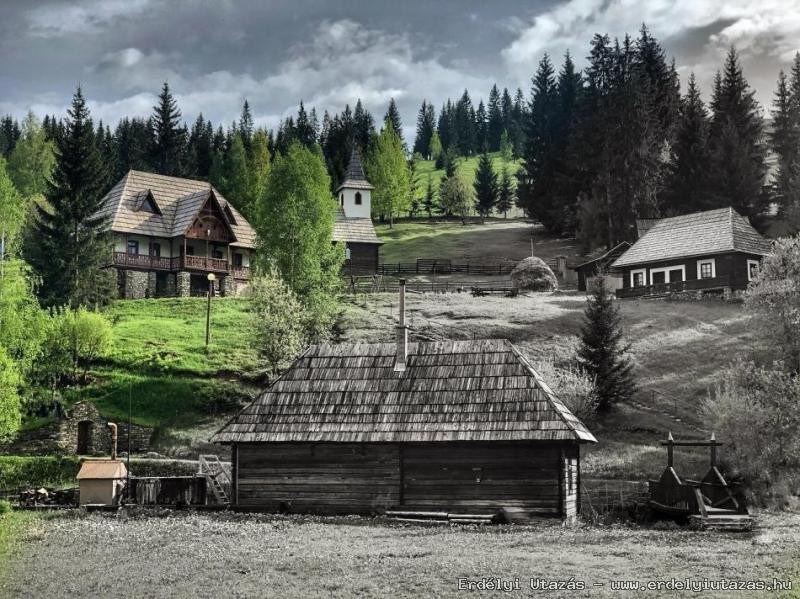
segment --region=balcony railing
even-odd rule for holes
[[[664,295],[670,293],[684,292],[689,291],[720,290],[731,286],[731,276],[721,276],[712,278],[679,281],[627,288],[617,289],[616,294],[618,298],[631,298],[636,297]]]
[[[180,256],[171,258],[136,254],[131,254],[124,252],[114,252],[114,265],[151,270],[173,271],[186,270],[196,270],[204,272],[227,273],[238,279],[248,279],[250,275],[249,267],[229,265],[225,259],[213,258],[201,256]]]

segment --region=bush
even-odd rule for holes
[[[751,362],[740,362],[731,366],[724,374],[722,381],[707,399],[703,407],[706,415],[718,436],[725,444],[725,460],[732,467],[734,475],[743,478],[757,494],[798,494],[800,490],[800,439],[796,432],[800,427],[800,378],[786,371],[782,363],[775,363],[768,368],[759,367]]]
[[[575,416],[585,423],[593,420],[597,407],[597,391],[594,380],[583,371],[575,367],[559,368],[551,361],[536,363],[535,369],[552,389],[558,397]]]
[[[522,260],[517,264],[511,273],[511,279],[514,286],[520,290],[537,291],[553,291],[558,289],[558,282],[556,276],[546,263],[541,259],[537,257],[530,257]]]
[[[0,515],[3,515],[8,513],[11,512],[12,507],[10,502],[4,499],[0,499]]]
[[[53,456],[0,456],[0,491],[15,491],[19,489],[37,487],[74,485],[76,476],[80,467],[79,458],[72,456],[57,457]]]

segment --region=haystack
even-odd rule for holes
[[[511,279],[514,286],[520,290],[537,291],[553,291],[558,289],[558,284],[556,276],[547,264],[541,259],[537,257],[530,257],[522,260],[517,264],[511,273]]]

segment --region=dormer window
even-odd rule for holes
[[[355,197],[355,205],[361,205],[362,203],[362,196],[360,192],[356,192]]]
[[[157,204],[153,196],[152,191],[148,189],[145,193],[141,203],[138,208],[138,211],[155,214],[162,214],[160,209]]]
[[[230,205],[226,204],[224,210],[226,216],[230,224],[234,225],[238,224],[236,220],[230,207]]]

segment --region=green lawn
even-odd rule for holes
[[[434,160],[423,160],[417,162],[415,175],[418,183],[418,187],[423,195],[427,185],[428,176],[430,175],[434,189],[438,190],[439,185],[444,173],[444,169],[436,169]],[[457,159],[457,173],[463,177],[469,184],[473,182],[478,165],[479,155],[475,155],[468,157],[462,157]],[[490,153],[492,165],[499,178],[504,167],[508,169],[510,174],[514,175],[522,160],[512,160],[507,162],[503,159],[500,152]]]

